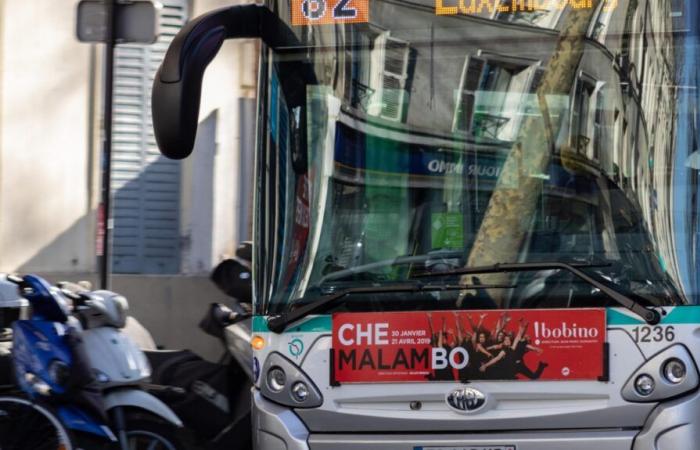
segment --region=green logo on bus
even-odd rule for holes
[[[289,352],[293,357],[298,358],[303,352],[304,348],[304,344],[302,340],[298,338],[296,338],[291,341],[288,343]]]

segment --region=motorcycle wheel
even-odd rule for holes
[[[0,396],[0,450],[73,450],[74,447],[69,433],[49,409],[21,397],[9,396]]]
[[[127,437],[127,443],[126,447],[130,450],[185,450],[189,448],[183,445],[179,437],[179,430],[172,426],[149,416],[141,414],[137,414],[131,415],[127,414],[127,427],[126,431]],[[93,436],[81,433],[76,435],[76,450],[121,450],[122,448],[119,442],[106,442]]]
[[[134,419],[127,416],[127,428],[128,448],[131,450],[186,450],[186,447],[180,442],[178,430],[173,426],[153,419],[140,417]],[[112,448],[119,448],[118,445]]]

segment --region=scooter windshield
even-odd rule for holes
[[[697,112],[698,5],[694,2],[654,1],[545,2],[550,8],[519,8],[524,2],[373,1],[328,1],[270,2],[269,7],[291,26],[301,46],[264,51],[261,89],[263,120],[259,142],[259,180],[256,239],[261,257],[257,258],[257,312],[274,315],[292,309],[294,305],[340,289],[414,281],[415,275],[502,263],[561,262],[583,265],[588,273],[649,305],[698,303],[698,197]],[[529,271],[456,277],[443,282],[500,285],[491,289],[475,289],[474,296],[499,308],[581,307],[614,305],[595,288],[563,270]],[[409,294],[349,295],[338,308],[357,310],[454,308],[459,292],[417,292]],[[313,71],[315,79],[304,84],[303,95],[290,96],[290,80],[300,65]]]

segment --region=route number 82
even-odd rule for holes
[[[302,11],[305,17],[310,20],[317,20],[321,19],[325,16],[327,8],[327,0],[302,0]],[[332,11],[332,19],[351,19],[357,17],[357,9],[348,6],[351,0],[338,0]]]
[[[333,24],[347,22],[368,22],[368,0],[296,0],[297,10],[293,16],[293,25]]]

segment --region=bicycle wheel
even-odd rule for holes
[[[73,450],[73,446],[67,431],[55,416],[47,409],[23,398],[10,396],[0,396],[0,450]]]

